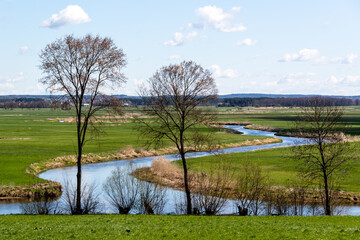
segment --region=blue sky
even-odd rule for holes
[[[128,82],[120,88],[106,91],[115,94],[136,95],[138,85],[145,81],[158,69],[162,66],[187,60],[193,60],[212,71],[221,94],[244,93],[360,95],[360,1],[303,0],[285,1],[248,0],[234,1],[126,1],[104,0],[100,1],[82,0],[78,1],[12,0],[0,0],[0,23],[1,35],[0,54],[0,95],[17,94],[46,94],[46,88],[37,81],[41,78],[41,72],[38,67],[40,51],[49,43],[68,34],[79,36],[89,34],[111,37],[118,47],[122,48],[127,56],[128,64],[124,70]]]

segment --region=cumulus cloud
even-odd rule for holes
[[[238,76],[237,72],[235,70],[231,69],[221,69],[221,67],[217,65],[213,65],[208,69],[213,73],[214,77],[223,78],[234,78]]]
[[[300,61],[306,61],[313,60],[319,57],[320,55],[320,53],[318,49],[308,49],[306,48],[301,50],[297,53],[292,54],[288,53],[283,56],[279,61],[281,62]]]
[[[190,41],[196,37],[197,37],[197,32],[193,32],[186,34],[184,34],[180,32],[176,32],[173,37],[173,39],[162,43],[164,44],[162,45],[171,46],[180,46],[184,44],[185,43]]]
[[[251,38],[247,38],[243,40],[236,43],[236,45],[241,46],[243,45],[248,46],[253,46],[257,44],[258,42],[257,40],[249,39]]]
[[[181,59],[180,58],[181,56],[177,54],[169,56],[169,60]]]
[[[246,27],[239,23],[233,23],[233,21],[236,15],[236,13],[240,11],[240,7],[234,7],[229,11],[225,11],[221,8],[219,8],[215,6],[204,6],[206,7],[198,8],[196,11],[197,15],[201,18],[203,22],[204,23],[199,26],[208,26],[213,28],[222,32],[236,32],[245,31]]]
[[[62,27],[66,25],[80,24],[90,22],[91,20],[87,13],[79,6],[77,5],[70,5],[56,14],[53,14],[50,18],[43,21],[41,25],[43,27],[54,28],[54,29]]]
[[[29,47],[27,46],[22,46],[21,48],[20,46],[19,52],[20,54],[24,54],[29,51]]]

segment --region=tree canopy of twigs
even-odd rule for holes
[[[188,181],[188,171],[185,156],[186,152],[196,150],[195,145],[199,146],[201,144],[212,139],[199,131],[199,127],[207,125],[215,120],[216,114],[209,109],[202,108],[201,106],[217,97],[217,90],[215,82],[210,71],[204,69],[199,65],[191,61],[184,61],[183,63],[166,66],[159,69],[148,81],[148,86],[143,87],[140,91],[140,94],[146,103],[144,110],[146,114],[153,117],[151,121],[143,120],[140,119],[140,130],[143,136],[148,136],[150,140],[149,144],[158,144],[164,139],[170,140],[176,147],[181,158],[184,171],[184,183],[187,201],[187,213],[191,214],[192,211],[190,191]]]
[[[331,205],[333,202],[332,194],[334,185],[339,177],[343,177],[345,174],[344,170],[347,163],[353,159],[354,157],[351,145],[346,139],[344,132],[346,126],[342,121],[344,110],[342,107],[332,106],[325,103],[321,97],[314,97],[309,101],[308,106],[303,108],[299,114],[295,123],[296,129],[299,135],[309,139],[308,144],[293,148],[292,158],[299,162],[299,169],[303,177],[308,180],[313,181],[320,185],[324,196],[324,209],[326,215],[331,215]]]
[[[41,51],[40,58],[41,63],[40,68],[43,72],[44,77],[40,81],[52,92],[59,92],[67,95],[75,108],[76,120],[77,142],[77,165],[78,169],[77,176],[77,187],[76,214],[82,214],[81,203],[81,160],[84,146],[87,140],[87,131],[96,112],[103,108],[112,104],[112,100],[101,93],[106,88],[111,87],[115,87],[125,82],[125,78],[121,71],[126,64],[125,55],[122,50],[117,47],[111,39],[88,35],[78,38],[68,35],[49,44]]]

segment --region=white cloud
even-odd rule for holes
[[[58,28],[71,24],[80,24],[90,22],[91,20],[87,13],[79,6],[77,5],[70,5],[56,14],[53,14],[50,18],[43,21],[41,25],[43,27],[54,28]]]
[[[278,82],[277,80],[277,84],[289,84],[287,83],[294,84],[299,84],[305,80],[309,82],[312,79],[309,77],[315,76],[316,74],[312,72],[300,72],[298,73],[293,73],[287,74],[283,76],[282,77]]]
[[[350,64],[354,63],[355,59],[359,58],[358,57],[358,55],[351,53],[346,56],[344,57],[337,57],[330,59],[330,63],[337,63],[346,64]]]
[[[5,83],[0,83],[0,93],[4,94],[8,94],[8,91],[16,89],[15,88],[15,87],[13,83],[9,83],[7,82]]]
[[[249,39],[251,38],[247,38],[243,40],[236,43],[236,45],[241,46],[243,45],[248,46],[253,46],[257,44],[258,42],[257,40]]]
[[[19,52],[20,54],[24,54],[29,51],[29,47],[27,46],[22,46],[21,48],[20,46]]]
[[[170,46],[180,46],[187,42],[191,41],[191,40],[197,36],[197,32],[193,32],[186,34],[184,34],[180,32],[176,32],[173,37],[173,39],[162,43],[165,45]]]
[[[180,58],[181,56],[177,54],[169,56],[169,60],[181,59]]]
[[[291,54],[288,53],[283,56],[279,61],[281,62],[300,61],[306,61],[313,60],[319,58],[320,54],[319,50],[317,49],[306,49],[306,48],[301,50],[297,53]]]
[[[233,78],[238,77],[238,75],[236,71],[232,69],[221,69],[221,67],[217,65],[213,65],[208,69],[213,73],[214,77],[223,78]]]
[[[14,77],[4,76],[0,76],[0,81],[8,83],[12,83],[17,82],[23,80],[24,80],[24,76],[23,72],[19,72],[19,74],[18,75]]]
[[[360,75],[347,75],[347,76],[340,78],[334,77],[336,76],[331,76],[329,79],[330,82],[337,84],[343,85],[354,86],[358,86],[360,82]]]
[[[244,31],[247,29],[242,24],[238,23],[233,23],[233,19],[235,18],[235,14],[240,11],[240,7],[233,7],[230,11],[226,12],[221,8],[219,8],[215,6],[204,6],[206,7],[199,8],[196,12],[198,16],[202,19],[204,23],[205,24],[202,25],[211,27],[222,32],[235,32]]]

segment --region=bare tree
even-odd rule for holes
[[[78,39],[70,35],[55,41],[44,48],[40,55],[41,64],[40,68],[45,76],[39,81],[48,86],[49,90],[64,93],[68,95],[75,109],[76,119],[77,141],[77,186],[76,213],[81,215],[81,161],[83,152],[83,148],[87,140],[87,131],[96,112],[110,104],[110,101],[101,94],[101,91],[108,86],[114,87],[124,82],[125,78],[120,70],[126,65],[125,56],[122,50],[116,47],[113,41],[109,38],[93,37],[90,34]]]
[[[332,187],[338,178],[344,176],[344,170],[346,163],[354,158],[353,151],[351,146],[344,136],[344,124],[341,120],[345,110],[341,107],[328,105],[321,97],[314,97],[309,101],[308,106],[303,108],[299,115],[295,124],[298,134],[309,139],[308,144],[293,148],[292,158],[299,162],[299,169],[304,177],[317,182],[323,191],[324,199],[324,207],[326,215],[332,215],[331,207],[333,200],[331,196]]]
[[[133,170],[127,171],[118,167],[117,167],[107,179],[103,187],[106,194],[111,205],[115,207],[118,210],[119,214],[128,214],[135,206],[137,202],[139,194],[140,182],[130,175]]]
[[[148,87],[141,90],[141,94],[146,103],[145,111],[149,115],[154,117],[153,121],[138,120],[142,123],[140,129],[143,135],[150,136],[150,144],[158,144],[164,139],[170,140],[176,147],[181,158],[184,172],[184,185],[187,202],[187,213],[191,215],[192,211],[191,197],[188,179],[188,171],[185,154],[190,151],[196,150],[190,147],[195,143],[199,144],[199,140],[210,140],[211,138],[205,137],[198,128],[215,120],[216,114],[200,106],[217,97],[217,89],[214,80],[209,71],[204,69],[199,65],[191,61],[185,61],[177,65],[171,65],[163,67],[154,74],[148,81]]]

